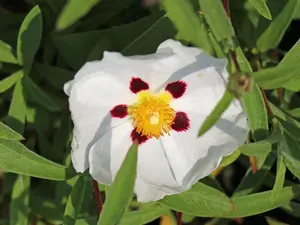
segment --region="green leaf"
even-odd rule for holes
[[[273,0],[269,6],[271,12],[273,16],[273,21],[265,21],[265,19],[260,20],[256,29],[258,32],[262,30],[261,28],[262,26],[264,30],[258,37],[256,45],[258,49],[262,52],[264,52],[270,49],[277,47],[283,36],[286,30],[292,21],[295,10],[299,1],[297,0]]]
[[[241,153],[239,149],[236,149],[233,153],[227,156],[223,157],[221,162],[219,166],[220,167],[225,167],[231,164],[236,160],[237,160]]]
[[[253,73],[252,76],[258,85],[264,89],[273,89],[277,88],[282,87],[300,74],[300,67],[298,66],[288,67],[278,66],[280,67],[269,68],[256,72]]]
[[[23,91],[23,86],[22,81],[18,81],[15,86],[14,89],[11,103],[8,114],[8,117],[6,121],[9,127],[21,134],[23,134],[24,128],[25,119],[26,111],[26,104]]]
[[[118,225],[124,215],[125,211],[131,200],[133,195],[135,181],[136,177],[137,163],[137,145],[135,142],[129,149],[124,161],[121,166],[117,174],[111,187],[99,219],[97,225]]]
[[[281,61],[278,66],[279,67],[291,67],[298,64],[298,63],[300,59],[300,41],[298,40],[297,42],[289,51]],[[297,75],[299,76],[292,77],[294,78],[290,80],[285,83],[282,87],[283,87],[289,90],[295,91],[299,91],[300,89],[300,74]],[[299,5],[300,7],[300,4]]]
[[[18,140],[24,140],[24,137],[20,134],[16,132],[9,127],[4,124],[1,121],[0,124],[0,137],[1,139]]]
[[[274,118],[273,123],[273,130],[271,135],[265,139],[260,141],[243,145],[238,148],[242,154],[249,156],[261,156],[266,155],[271,152],[272,148],[272,144],[279,142],[280,139],[282,134],[278,123]]]
[[[218,122],[222,115],[230,105],[233,100],[233,98],[232,94],[227,91],[226,90],[224,94],[213,110],[205,120],[202,125],[199,131],[198,136],[198,137],[201,136],[211,128],[212,128],[214,124]]]
[[[25,78],[24,76],[24,88],[26,92],[28,95],[28,100],[30,100],[33,102],[37,103],[37,104],[42,106],[51,112],[60,110],[59,106],[57,106],[55,102],[42,91],[34,82],[30,77],[26,76]]]
[[[82,33],[77,33],[61,36],[54,37],[54,42],[59,52],[66,62],[74,69],[79,69],[86,61],[89,55],[96,44],[101,38],[106,37],[109,41],[107,46],[103,46],[103,50],[111,50],[121,52],[126,55],[131,55],[152,53],[156,50],[158,45],[165,40],[174,36],[176,33],[171,23],[167,17],[165,17],[163,13],[159,12],[143,18],[135,22],[98,31],[94,31]],[[160,31],[164,30],[164,32]]]
[[[282,127],[282,132],[283,134],[278,147],[278,152],[279,150],[281,155],[282,155],[284,163],[286,166],[291,172],[294,175],[298,178],[300,178],[300,153],[299,155],[300,144],[283,131],[283,129]]]
[[[275,116],[277,117],[281,124],[285,132],[287,133],[295,139],[300,140],[299,135],[298,135],[300,131],[300,122],[299,122],[291,117],[289,116],[280,109],[270,102],[269,103],[271,109]]]
[[[253,5],[260,14],[269,20],[272,20],[272,16],[267,5],[266,0],[250,0]]]
[[[73,71],[68,70],[58,67],[56,67],[44,64],[36,63],[35,63],[33,67],[33,73],[37,75],[42,78],[47,80],[47,82],[57,88],[62,90],[65,83],[73,79],[75,74]]]
[[[26,72],[26,74],[28,73],[31,67],[35,55],[40,43],[42,34],[42,17],[41,12],[39,6],[35,6],[28,14],[23,22],[19,31],[17,46],[17,57],[19,64],[23,66]]]
[[[209,25],[211,29],[217,40],[218,41],[222,41],[222,40],[230,38],[234,36],[234,31],[229,19],[225,12],[224,7],[221,1],[217,0],[199,0],[200,7],[204,14],[204,17]]]
[[[68,179],[74,176],[76,174],[72,168],[67,168],[63,166],[50,161],[40,156],[26,148],[25,146],[16,141],[3,139],[0,139],[0,152],[1,156],[0,161],[0,168],[4,169],[5,171],[12,172],[25,175],[52,180],[63,180]]]
[[[160,217],[168,213],[169,211],[170,210],[166,207],[158,205],[159,206],[151,207],[131,212],[126,213],[119,224],[120,225],[142,225],[147,224]]]
[[[260,170],[255,173],[252,172],[251,168],[249,168],[247,172],[233,194],[234,197],[243,196],[253,192],[259,187],[260,187],[268,173],[272,166],[276,158],[274,154],[269,154],[266,159]]]
[[[231,198],[234,205],[234,211],[226,216],[220,215],[220,217],[224,217],[237,218],[255,215],[258,214],[269,211],[278,207],[287,202],[300,195],[300,186],[294,186],[290,187],[286,187],[282,188],[280,194],[276,195],[272,199],[272,191],[267,191],[259,193],[246,196],[237,197]]]
[[[9,45],[2,41],[0,41],[0,62],[5,62],[10,63],[17,64],[18,62],[15,56],[15,54],[13,50],[10,45]]]
[[[91,0],[87,1],[77,0],[68,0],[67,4],[64,7],[59,17],[56,25],[56,29],[58,30],[62,30],[67,28],[89,12],[93,7],[93,6],[97,4],[100,0]]]
[[[269,128],[268,123],[268,118],[263,99],[261,92],[258,86],[254,84],[251,92],[245,93],[242,97],[242,101],[246,115],[247,115],[249,127],[253,134],[255,140],[258,141],[265,139],[267,137]],[[252,69],[248,61],[243,53],[241,48],[239,46],[236,50],[237,59],[239,64],[242,72],[252,73]]]
[[[286,167],[284,163],[284,160],[280,152],[282,150],[278,149],[277,164],[276,177],[274,186],[272,192],[272,196],[270,197],[274,200],[276,195],[280,195],[282,189],[284,184],[285,179]]]
[[[228,197],[224,194],[218,190],[206,185],[202,183],[196,183],[191,189],[180,194],[173,195],[165,197],[165,198],[159,201],[164,204],[165,204],[175,210],[185,213],[202,217],[222,217],[222,215],[226,215],[232,211],[234,206]]]
[[[209,42],[209,38],[207,34],[207,30],[205,29],[204,25],[200,23],[198,16],[189,1],[181,0],[163,0],[162,3],[167,13],[167,15],[171,20],[179,32],[181,38],[182,38],[186,41],[193,43],[196,46],[206,50],[206,51],[211,52],[212,48]]]
[[[66,225],[74,225],[76,221],[76,219],[79,215],[84,197],[86,187],[88,180],[86,176],[84,175],[79,175],[73,187],[68,199],[65,210],[64,215],[64,220],[63,224]]]
[[[10,225],[28,225],[29,205],[30,182],[30,177],[19,175],[13,187],[12,194],[10,209]]]
[[[265,217],[269,225],[288,225],[288,224],[281,222],[270,217]]]
[[[23,77],[23,71],[19,70],[8,77],[0,81],[0,93],[2,93],[9,89],[10,88]]]

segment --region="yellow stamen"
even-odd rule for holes
[[[136,103],[128,107],[128,112],[132,120],[132,123],[138,133],[145,136],[148,138],[156,137],[157,139],[165,134],[169,134],[175,115],[175,111],[171,108],[169,104],[172,99],[172,95],[168,92],[165,91],[158,94],[154,94],[149,91],[142,91],[137,94],[138,99]]]

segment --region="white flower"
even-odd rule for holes
[[[135,190],[139,202],[144,202],[158,200],[165,196],[185,191],[200,179],[210,174],[218,165],[223,157],[231,153],[246,140],[247,124],[240,102],[236,101],[227,109],[218,123],[201,137],[197,138],[198,130],[203,122],[223,95],[228,74],[226,70],[226,60],[213,58],[197,48],[186,47],[173,40],[167,40],[161,44],[155,54],[141,56],[125,57],[118,53],[110,52],[105,52],[103,60],[86,63],[78,72],[73,80],[65,84],[65,91],[69,96],[69,102],[74,124],[74,131],[72,145],[72,161],[77,172],[83,172],[88,168],[94,179],[103,184],[111,184],[129,148],[135,139],[139,141],[137,174]]]

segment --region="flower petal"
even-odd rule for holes
[[[137,201],[140,202],[147,202],[156,201],[161,199],[167,195],[168,193],[159,189],[158,189],[152,185],[146,182],[141,178],[138,176],[137,175],[135,186],[135,192],[137,196]]]
[[[110,130],[101,137],[91,148],[89,155],[89,161],[90,167],[89,171],[93,178],[100,183],[105,184],[111,184],[125,157],[127,152],[133,142],[130,139],[130,134],[132,127],[130,123],[128,122]]]
[[[185,132],[180,132],[172,131],[170,136],[165,136],[161,139],[167,156],[176,179],[182,186],[183,188],[187,189],[201,178],[202,178],[210,174],[219,164],[222,158],[223,157],[231,153],[240,145],[245,141],[247,130],[247,122],[244,114],[232,114],[232,109],[229,108],[222,117],[222,119],[212,128],[200,138],[196,138],[198,133],[199,127],[206,117],[195,113],[187,113],[190,120],[190,129]]]
[[[139,146],[138,163],[138,175],[146,182],[161,190],[165,191],[168,195],[178,193],[183,190],[177,182],[171,170],[170,165],[162,145],[160,141],[154,138],[148,140],[144,143]]]
[[[72,145],[72,157],[73,165],[77,172],[82,172],[89,166],[88,161],[88,153],[89,149],[93,144],[96,141],[109,129],[127,121],[129,117],[120,118],[111,116],[110,111],[114,107],[120,104],[125,104],[129,103],[133,100],[134,96],[129,90],[120,80],[109,74],[98,72],[93,74],[86,76],[79,81],[73,83],[70,91],[69,102],[71,112],[74,125],[74,131]]]

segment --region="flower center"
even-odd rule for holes
[[[132,120],[132,123],[138,133],[147,137],[150,138],[154,137],[158,139],[159,137],[164,135],[165,133],[169,134],[172,125],[175,117],[175,111],[171,108],[169,104],[172,99],[172,95],[168,92],[165,91],[158,94],[154,94],[149,91],[140,91],[137,95],[138,99],[136,103],[133,104],[128,107],[128,113]]]

